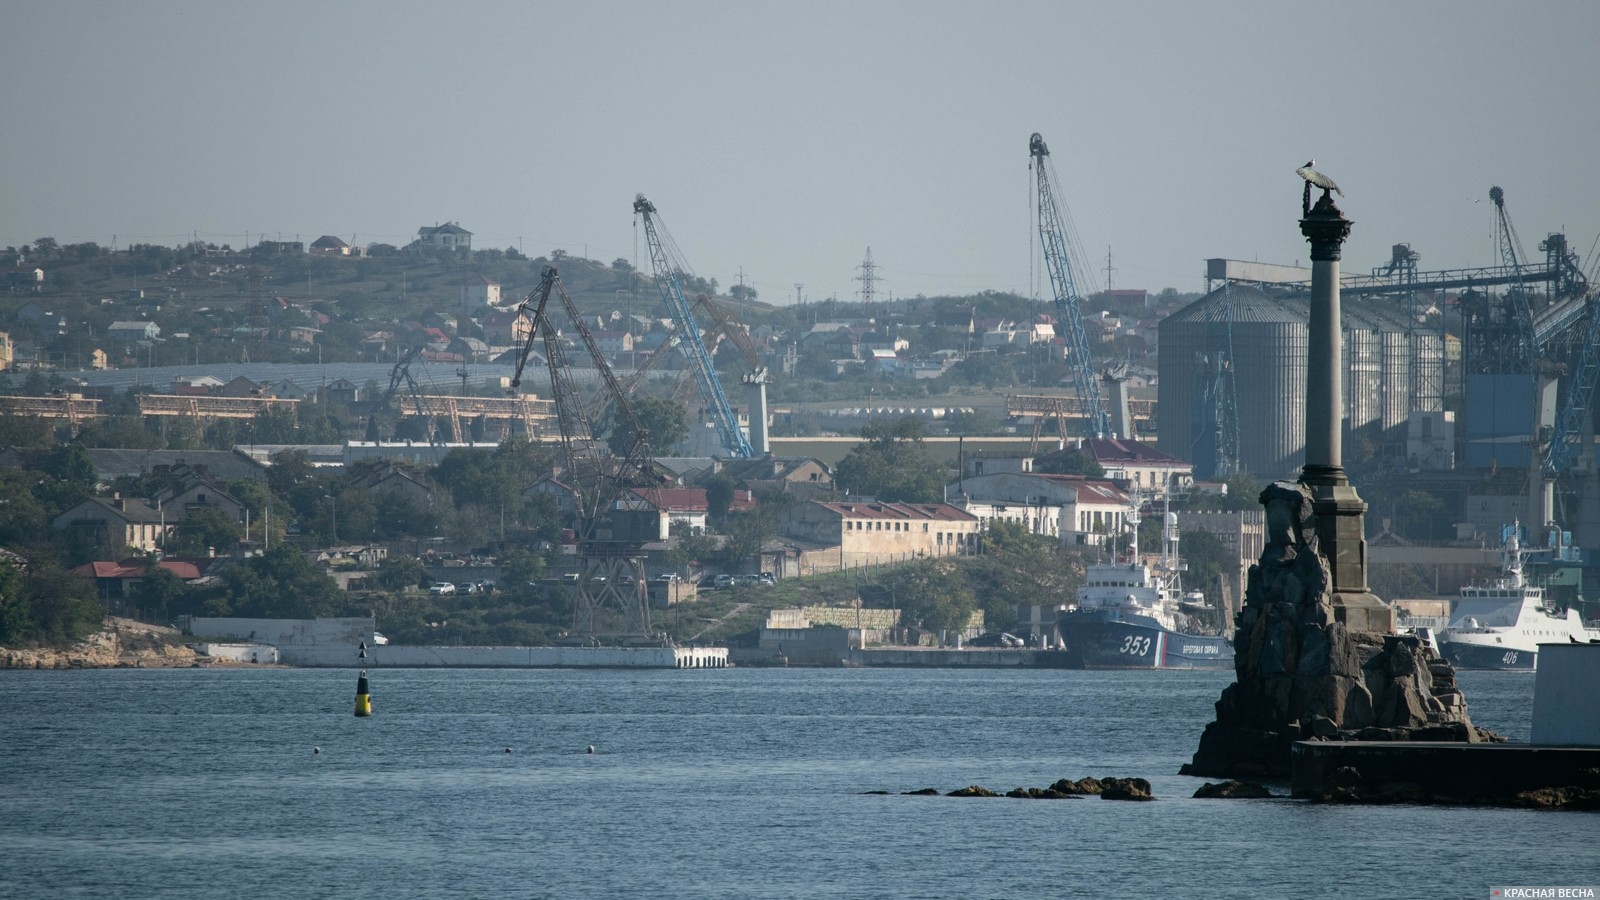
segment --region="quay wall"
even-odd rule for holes
[[[727,648],[615,647],[490,647],[386,645],[368,648],[363,667],[372,668],[723,668],[728,664]],[[350,648],[345,646],[280,647],[281,657],[286,664],[303,667],[350,667],[356,664]]]
[[[988,668],[1032,667],[1049,664],[1038,650],[1011,648],[934,649],[899,648],[869,648],[848,650],[845,657],[845,665],[872,667],[965,667]]]
[[[374,620],[370,617],[305,619],[193,618],[183,622],[185,633],[225,641],[244,641],[276,647],[278,662],[297,667],[436,668],[726,668],[729,663],[726,647],[495,647],[374,645]],[[366,643],[365,658],[359,657],[361,643]]]

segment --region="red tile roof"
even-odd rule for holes
[[[100,579],[123,579],[144,577],[147,573],[146,563],[142,560],[134,559],[117,562],[113,561],[96,561],[88,563],[71,570],[71,574]],[[162,560],[157,565],[181,579],[192,580],[200,577],[199,567],[191,562],[176,560]]]
[[[673,512],[707,512],[709,508],[705,489],[693,488],[651,489],[647,488],[633,488],[632,493],[650,503],[657,508]],[[731,511],[740,511],[754,508],[756,504],[749,490],[736,490],[730,505]]]
[[[913,520],[974,521],[976,517],[956,507],[944,503],[932,504],[923,504],[872,502],[827,502],[815,501],[819,505],[843,516],[856,519]]]

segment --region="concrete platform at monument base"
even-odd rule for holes
[[[1362,796],[1421,801],[1479,803],[1508,802],[1521,793],[1542,789],[1586,785],[1594,780],[1593,770],[1600,769],[1600,747],[1564,747],[1511,744],[1432,742],[1299,741],[1292,748],[1292,796],[1317,800],[1357,786]],[[1352,784],[1352,774],[1343,770],[1353,770],[1360,782]]]
[[[1583,809],[1600,802],[1600,693],[1592,689],[1600,680],[1600,644],[1540,643],[1530,743],[1491,743],[1344,741],[1298,741],[1291,747],[1291,784],[1295,797],[1355,801],[1393,801],[1487,803],[1515,802],[1518,795],[1547,789],[1570,790],[1583,795]]]

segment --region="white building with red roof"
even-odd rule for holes
[[[973,515],[948,503],[899,503],[848,500],[835,502],[812,501],[787,508],[778,521],[781,534],[831,549],[837,547],[839,568],[900,562],[925,557],[975,554],[982,523]]]
[[[1169,485],[1179,493],[1184,493],[1193,483],[1193,464],[1158,450],[1154,445],[1133,440],[1115,439],[1084,439],[1080,444],[1105,471],[1106,477],[1126,484],[1134,491],[1160,500]]]
[[[661,512],[666,522],[659,537],[661,540],[706,530],[709,511],[709,504],[706,490],[701,488],[635,488],[619,502],[619,509],[653,509]],[[729,505],[729,512],[741,512],[756,508],[756,504],[751,491],[736,489]]]
[[[1133,507],[1133,498],[1109,479],[1092,479],[1084,476],[1018,472],[1004,472],[966,478],[947,487],[946,492],[952,503],[977,518],[985,528],[994,520],[1021,524],[1033,533],[1053,537],[1066,546],[1097,544],[1124,533]]]

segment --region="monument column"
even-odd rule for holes
[[[1367,585],[1364,518],[1367,507],[1349,481],[1342,466],[1342,331],[1340,305],[1339,266],[1342,244],[1350,233],[1351,223],[1336,206],[1329,191],[1324,189],[1321,199],[1303,214],[1300,226],[1311,247],[1312,277],[1308,346],[1305,462],[1300,480],[1312,493],[1319,553],[1327,560],[1332,577],[1330,601],[1336,618],[1351,630],[1390,633],[1394,631],[1393,611],[1371,593]]]

